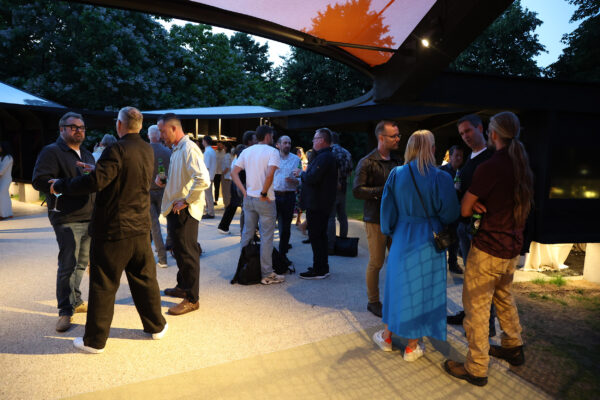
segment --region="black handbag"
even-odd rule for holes
[[[343,237],[336,236],[334,247],[334,253],[336,256],[351,257],[356,257],[358,253],[358,244],[359,238],[349,237],[341,238]]]
[[[421,194],[419,190],[410,164],[408,165],[412,180],[422,205],[428,220],[431,229],[433,234],[434,244],[438,251],[444,251],[453,244],[457,242],[457,236],[455,230],[448,225],[444,226],[442,230],[438,233],[435,232],[432,225],[423,200]]]
[[[260,245],[254,242],[251,242],[241,250],[241,252],[236,271],[234,276],[230,283],[232,284],[239,283],[237,284],[248,285],[257,284],[261,282]]]

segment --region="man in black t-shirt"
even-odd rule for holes
[[[471,149],[471,153],[463,167],[457,173],[457,177],[455,180],[455,185],[460,201],[470,187],[474,172],[479,165],[490,158],[494,151],[486,147],[486,141],[483,132],[483,124],[481,119],[478,115],[470,114],[459,119],[457,123],[458,131],[465,144]],[[470,218],[460,218],[457,227],[457,232],[460,252],[465,266],[469,251],[471,246],[472,236],[470,232]],[[448,324],[461,325],[465,315],[463,310],[457,314],[452,316],[448,316]],[[495,336],[495,326],[494,322],[495,314],[492,309],[490,320],[490,336]]]

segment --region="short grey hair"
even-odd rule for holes
[[[160,131],[157,125],[151,125],[148,129],[148,136],[150,140],[155,142],[159,141],[160,137]]]
[[[142,127],[143,117],[140,111],[134,107],[128,106],[121,109],[118,114],[118,118],[124,125],[129,132],[139,133]]]
[[[117,139],[111,134],[105,134],[102,139],[100,143],[100,145],[106,147],[111,145],[117,142]]]

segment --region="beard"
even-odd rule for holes
[[[81,145],[85,139],[85,135],[81,133],[77,132],[72,135],[67,135],[63,136],[63,140],[64,139],[66,143],[73,145]]]

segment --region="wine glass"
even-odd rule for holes
[[[51,211],[56,212],[62,212],[57,208],[58,198],[63,194],[61,193],[55,193],[54,195],[56,198],[55,204],[53,209],[49,210]]]

